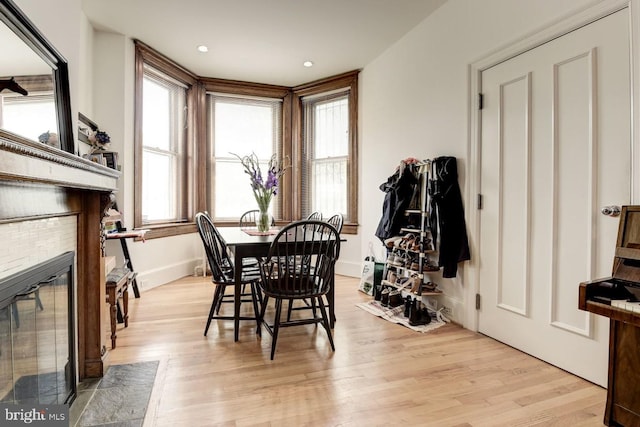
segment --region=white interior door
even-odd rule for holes
[[[630,74],[628,14],[626,10],[615,13],[484,71],[480,79],[484,100],[481,140],[481,188],[483,207],[480,213],[480,285],[481,305],[478,322],[480,332],[600,385],[607,384],[608,336],[608,319],[578,310],[578,287],[580,282],[611,274],[618,223],[618,219],[600,214],[602,206],[628,204],[630,200]]]

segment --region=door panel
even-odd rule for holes
[[[608,319],[578,310],[578,286],[581,281],[611,275],[618,220],[599,214],[601,206],[628,204],[630,197],[630,91],[628,11],[624,10],[608,16],[484,71],[481,77],[484,106],[482,113],[481,156],[481,191],[483,195],[483,208],[480,212],[480,289],[482,304],[479,314],[479,331],[596,383],[606,386],[608,350]]]

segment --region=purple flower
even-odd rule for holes
[[[275,173],[271,170],[268,173],[268,175],[267,180],[265,184],[265,188],[268,190],[272,189],[272,188],[277,191],[278,181],[278,179]]]
[[[266,210],[268,207],[272,197],[278,194],[279,177],[283,175],[288,166],[283,166],[274,153],[268,163],[268,170],[265,183],[260,167],[260,161],[255,153],[242,157],[236,154],[230,153],[240,160],[245,172],[249,175],[250,181],[254,196],[260,207]]]
[[[96,141],[102,144],[105,144],[110,142],[110,137],[106,132],[102,131],[97,131],[95,135],[95,137]]]

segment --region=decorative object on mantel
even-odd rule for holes
[[[98,125],[87,117],[82,114],[83,113],[78,113],[78,139],[83,142],[87,144],[91,145],[89,138],[90,135],[98,130]]]
[[[42,143],[52,147],[59,148],[60,148],[59,138],[58,137],[57,133],[48,131],[38,136],[38,140]]]
[[[101,165],[106,166],[112,169],[120,170],[118,162],[118,153],[114,151],[108,151],[110,144],[110,137],[108,133],[100,129],[96,123],[80,113],[78,115],[78,139],[83,142],[91,146],[90,152],[82,156]]]
[[[230,153],[239,159],[250,178],[252,189],[260,212],[256,216],[256,224],[258,232],[268,232],[272,221],[271,215],[269,212],[269,207],[273,196],[277,196],[279,181],[280,177],[284,174],[289,165],[284,164],[284,160],[278,160],[277,155],[273,154],[268,163],[268,170],[266,180],[264,180],[257,155],[253,151],[251,155],[247,155],[242,157],[234,153]]]
[[[106,132],[100,130],[96,130],[89,133],[88,139],[91,144],[93,148],[93,151],[109,149],[110,137]]]

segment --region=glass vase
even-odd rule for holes
[[[259,232],[268,232],[270,228],[272,221],[272,217],[268,210],[260,210],[256,215],[256,227]]]

